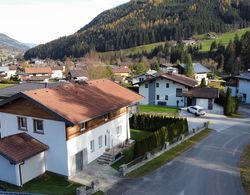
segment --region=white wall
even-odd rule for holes
[[[239,92],[239,95],[246,94],[246,103],[250,103],[250,81],[243,80],[239,80],[239,84],[238,88]]]
[[[63,74],[62,70],[53,70],[52,73],[51,78],[56,78],[60,79],[63,78]]]
[[[201,99],[197,98],[196,101],[196,105],[203,107],[204,109],[208,109],[208,101],[210,100],[206,99]]]
[[[144,97],[140,102],[140,104],[145,105],[149,104],[149,85],[148,88],[145,88],[145,83],[142,83],[139,88],[139,94],[143,96]]]
[[[10,164],[9,160],[8,160],[0,155],[0,180],[16,185],[18,185],[18,181],[17,178],[18,174],[16,174],[16,166],[12,164]]]
[[[195,80],[199,82],[197,83],[200,84],[202,79],[205,78],[206,82],[206,84],[208,84],[207,73],[201,73],[197,74],[196,72],[195,76]]]
[[[188,90],[185,86],[178,83],[173,83],[175,82],[165,79],[158,79],[157,78],[156,83],[159,83],[159,88],[156,88],[156,91],[155,96],[159,95],[160,96],[160,100],[158,100],[155,99],[156,104],[158,104],[159,101],[162,102],[162,101],[168,103],[165,105],[170,106],[177,106],[177,101],[179,101],[179,107],[184,107],[184,97],[176,97],[176,90],[177,88],[181,88],[183,93],[186,90]],[[166,83],[169,83],[169,88],[166,88]],[[165,95],[168,95],[168,100],[165,100]]]
[[[109,146],[105,146],[105,134],[110,136],[110,147],[112,147],[112,139],[113,141],[113,146],[119,145],[127,139],[127,134],[129,129],[129,124],[127,121],[129,114],[125,114],[120,117],[102,125],[79,136],[74,138],[67,141],[68,155],[69,171],[68,175],[70,176],[74,175],[75,171],[75,165],[74,156],[79,152],[85,149],[86,148],[88,153],[87,158],[88,163],[92,162],[94,160],[100,156],[104,153],[106,148],[109,148]],[[90,141],[94,139],[95,145],[94,149],[95,148],[94,152],[91,152],[90,147]],[[121,125],[122,127],[122,132],[120,136],[118,137],[116,132],[116,128]],[[99,136],[102,136],[102,143],[103,143],[101,148],[99,148],[99,144],[98,140]],[[130,134],[129,136],[128,138],[130,138]]]
[[[31,159],[27,159],[23,165],[21,165],[22,183],[23,184],[37,177],[45,172],[45,153],[43,152],[39,154],[30,158]]]
[[[65,124],[64,122],[48,120],[40,119],[44,121],[44,134],[34,133],[33,128],[33,117],[27,117],[28,131],[22,131],[18,130],[17,116],[12,114],[0,113],[1,126],[0,130],[2,137],[18,133],[25,132],[45,144],[49,146],[49,149],[45,153],[46,166],[46,170],[67,176],[68,172],[67,159],[67,150],[66,139]]]

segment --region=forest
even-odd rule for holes
[[[130,2],[104,12],[99,15],[88,24],[73,35],[62,37],[49,43],[40,45],[27,51],[23,58],[28,59],[37,57],[41,58],[62,59],[66,57],[82,57],[91,50],[95,50],[99,52],[118,50],[146,44],[171,40],[179,41],[190,38],[192,35],[210,32],[226,32],[233,29],[243,28],[250,25],[250,2],[246,0],[161,0],[131,0]]]

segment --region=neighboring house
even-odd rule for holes
[[[0,143],[0,180],[19,186],[45,172],[48,171],[63,175],[70,177],[83,170],[84,167],[99,157],[106,151],[123,144],[130,138],[130,134],[129,121],[130,111],[134,109],[142,98],[141,96],[111,81],[104,79],[89,81],[84,84],[68,84],[48,89],[49,88],[28,91],[19,93],[1,102],[0,105],[1,136]]]
[[[226,85],[230,88],[232,89],[232,96],[237,96],[241,102],[245,103],[250,104],[250,71],[244,73],[242,73],[239,75],[235,76],[228,81]]]
[[[203,107],[204,109],[213,110],[214,104],[214,100],[217,98],[219,98],[219,90],[215,88],[201,87],[198,87],[191,89],[188,91],[183,93],[183,96],[186,97],[185,100],[185,106],[192,106],[197,105]]]
[[[184,107],[185,105],[185,99],[183,95],[183,92],[185,92],[192,88],[193,88],[197,85],[196,81],[183,75],[172,73],[165,73],[152,78],[150,78],[145,80],[138,83],[139,87],[139,94],[145,97],[144,98],[141,102],[141,104],[163,105],[176,107]]]
[[[151,70],[149,70],[144,74],[137,75],[132,78],[132,84],[135,85],[135,84],[143,81],[147,79],[152,78],[156,76],[157,76],[157,71],[153,70],[149,69]]]
[[[66,83],[60,82],[55,82],[53,83],[22,83],[8,87],[4,88],[3,87],[0,91],[0,101],[1,101],[21,92],[37,89],[50,88],[58,86],[65,84]]]
[[[177,69],[176,65],[169,63],[163,63],[165,64],[160,64],[160,71],[163,72],[169,72],[178,73],[178,67]]]
[[[54,79],[62,79],[63,77],[63,68],[64,70],[63,66],[55,66],[51,67],[52,71],[51,78]]]
[[[86,77],[86,74],[84,70],[82,69],[74,69],[69,71],[67,79],[70,81],[78,82],[81,81],[85,81],[89,79]]]
[[[197,44],[197,41],[193,39],[189,39],[191,40],[183,40],[182,43],[186,46],[193,46]]]
[[[21,81],[36,82],[48,82],[51,77],[52,73],[52,71],[51,67],[31,67],[29,68],[25,68],[24,70],[24,74],[20,75],[20,77]]]
[[[130,69],[126,66],[118,67],[120,66],[113,66],[112,68],[112,72],[114,76],[128,77],[131,76],[131,72],[132,73]]]
[[[203,65],[199,63],[193,63],[194,72],[195,80],[199,82],[197,83],[200,84],[202,79],[205,78],[206,82],[207,83],[208,83],[208,79],[207,74],[211,71]],[[185,64],[179,64],[178,66],[179,72],[180,74],[184,74],[186,66]]]
[[[0,67],[0,77],[6,79],[10,79],[11,77],[16,75],[17,67],[15,66],[2,66],[4,67]]]

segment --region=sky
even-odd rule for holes
[[[3,33],[23,43],[29,43],[42,44],[63,36],[69,35],[74,33],[88,23],[101,12],[127,2],[130,0],[0,0],[0,33]]]

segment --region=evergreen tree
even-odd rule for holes
[[[207,86],[206,81],[205,77],[204,79],[203,77],[200,84],[200,87],[206,87]]]
[[[232,92],[230,88],[227,88],[226,99],[225,97],[224,108],[224,114],[227,116],[231,116],[232,114],[232,98],[231,94]]]
[[[192,59],[191,55],[189,53],[185,53],[184,63],[186,64],[185,70],[185,74],[187,77],[194,78],[194,70],[193,66]]]

